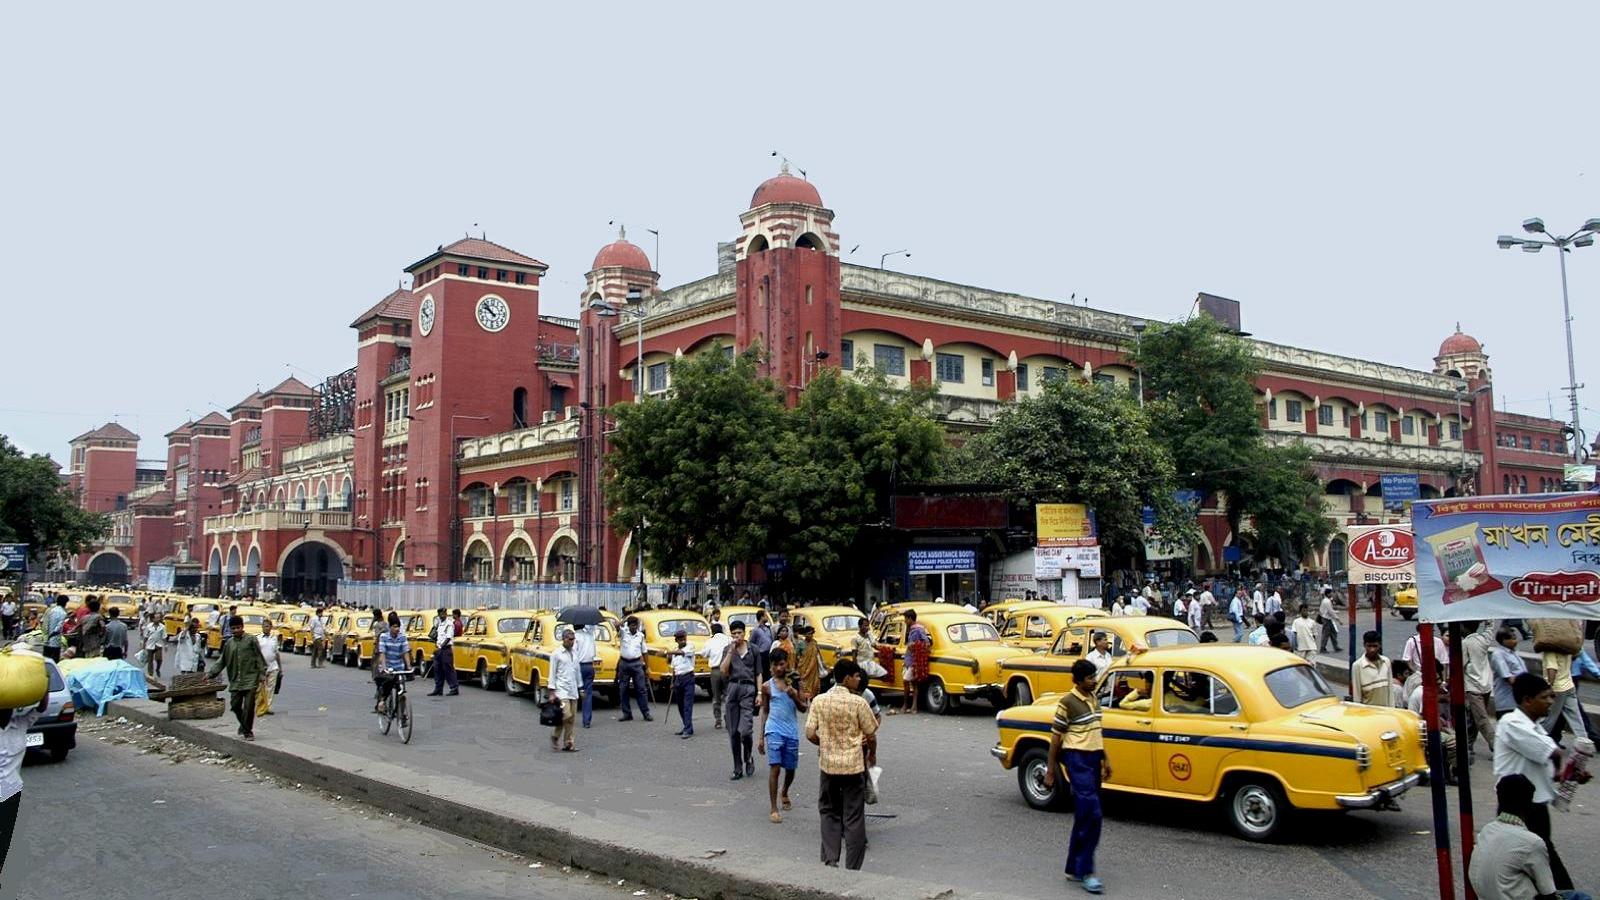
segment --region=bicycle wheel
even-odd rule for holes
[[[414,722],[409,709],[409,704],[405,696],[401,695],[397,702],[397,708],[400,726],[400,733],[403,743],[408,744],[412,736]]]
[[[379,713],[380,725],[380,733],[386,736],[389,732],[394,719],[395,707],[394,709],[395,702],[392,694],[386,698],[383,712]]]

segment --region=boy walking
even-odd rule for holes
[[[1100,707],[1095,692],[1097,682],[1095,665],[1086,659],[1080,659],[1071,667],[1075,686],[1057,703],[1043,785],[1048,789],[1054,785],[1061,752],[1064,746],[1066,766],[1074,802],[1074,815],[1065,870],[1068,879],[1080,883],[1087,892],[1097,894],[1104,892],[1104,884],[1094,873],[1094,857],[1102,830],[1101,783],[1113,774],[1104,752]]]
[[[758,698],[763,727],[756,752],[766,754],[769,765],[769,782],[770,822],[781,823],[779,782],[780,768],[783,773],[781,803],[783,811],[791,808],[789,790],[794,780],[798,763],[799,729],[797,713],[807,711],[808,697],[797,686],[798,678],[790,678],[788,652],[776,647],[770,655],[771,677],[762,683]]]

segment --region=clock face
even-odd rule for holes
[[[481,327],[488,332],[497,332],[505,328],[509,321],[510,310],[506,301],[495,295],[486,295],[479,300],[476,307],[476,318]]]
[[[419,308],[418,321],[421,334],[426,337],[432,330],[435,319],[435,302],[431,295],[426,295]]]

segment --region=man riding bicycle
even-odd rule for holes
[[[378,637],[373,659],[376,687],[376,702],[374,712],[383,714],[386,700],[398,680],[396,673],[409,670],[409,643],[401,628],[401,619],[391,611],[388,620],[388,630]]]

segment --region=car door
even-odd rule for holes
[[[1149,707],[1149,692],[1155,682],[1155,671],[1148,669],[1112,669],[1104,678],[1099,689],[1103,735],[1108,762],[1112,768],[1111,785],[1147,791],[1153,786],[1152,765],[1153,714]]]
[[[905,621],[897,617],[884,622],[879,631],[875,642],[880,646],[889,646],[893,651],[893,657],[887,666],[888,671],[882,678],[872,679],[872,684],[891,689],[901,689],[901,672],[904,649]]]
[[[476,668],[477,648],[483,632],[484,617],[480,614],[475,614],[468,619],[463,628],[463,634],[452,643],[452,654],[455,667],[458,671],[471,672]]]
[[[1221,677],[1201,669],[1162,669],[1160,696],[1160,714],[1157,720],[1154,767],[1158,789],[1169,792],[1209,796],[1213,789],[1219,772],[1227,757],[1237,749],[1248,729],[1235,694]]]

